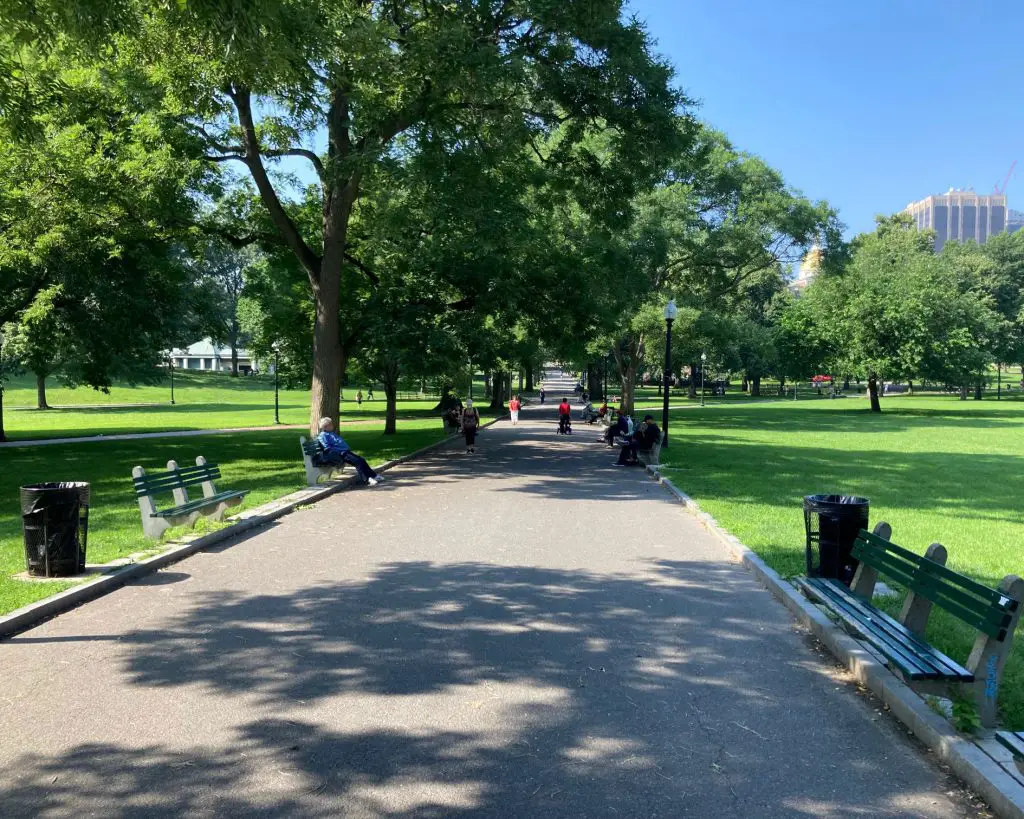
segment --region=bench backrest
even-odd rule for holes
[[[1014,613],[1020,604],[1017,600],[922,556],[918,555],[874,534],[861,530],[852,550],[852,556],[933,603],[979,631],[998,641],[1004,640]]]
[[[323,447],[316,438],[308,440],[302,440],[301,443],[304,455],[312,458],[323,453]]]
[[[203,465],[188,466],[160,473],[148,473],[132,479],[137,497],[146,496],[169,492],[175,489],[199,485],[207,481],[220,479],[221,473],[217,464],[207,463]]]

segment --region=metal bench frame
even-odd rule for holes
[[[313,456],[323,451],[317,439],[307,440],[305,436],[300,436],[299,438],[306,478],[308,486],[313,487],[317,486],[321,478],[332,479],[334,472],[338,473],[340,478],[348,464],[317,465],[313,464]]]
[[[135,466],[132,471],[133,481],[140,510],[143,530],[146,537],[159,540],[165,531],[173,526],[186,525],[192,527],[199,518],[205,516],[221,521],[227,509],[240,504],[247,490],[235,490],[218,493],[213,481],[222,477],[217,464],[209,464],[204,456],[198,456],[194,467],[180,468],[175,460],[167,461],[167,473],[147,475],[142,466]],[[173,495],[175,506],[159,511],[154,501],[154,496],[169,492]],[[190,501],[186,489],[191,486],[202,486],[203,498]]]
[[[890,542],[891,526],[881,521],[870,535],[863,530],[852,554],[861,560],[849,590],[841,582],[815,578],[798,578],[797,584],[807,597],[827,607],[848,631],[884,655],[890,669],[915,691],[948,696],[950,687],[958,688],[975,701],[982,724],[989,729],[997,724],[997,695],[1004,665],[1012,648],[1012,637],[1024,607],[1024,580],[1015,575],[1007,575],[995,590],[945,568],[948,553],[942,544],[933,543],[922,558]],[[928,645],[925,634],[933,603],[979,631],[965,667]],[[893,618],[870,603],[880,573],[904,585],[911,583],[899,617]],[[878,556],[865,550],[865,545],[878,547],[885,541],[885,552]],[[983,605],[986,598],[991,608],[981,617],[971,610]]]

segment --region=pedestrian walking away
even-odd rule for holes
[[[478,411],[473,405],[472,400],[467,400],[462,415],[462,427],[466,442],[466,453],[471,454],[475,453],[475,439],[478,428],[480,424],[480,416]]]
[[[544,389],[542,388],[539,393],[539,397],[541,405],[542,404],[544,404],[546,394]]]
[[[357,399],[357,405],[360,407],[363,399],[363,395],[361,390],[357,392],[356,401]]]
[[[521,406],[521,402],[518,396],[514,396],[509,403],[510,413],[512,425],[518,425],[519,413]]]
[[[378,474],[362,457],[353,452],[343,438],[334,432],[334,424],[330,417],[320,418],[319,426],[320,432],[318,439],[323,449],[319,465],[329,465],[345,463],[353,465],[361,479],[370,486],[374,486],[383,481],[383,477]]]
[[[370,401],[374,400],[374,392],[372,387],[371,386],[368,390],[367,396],[367,400]]]

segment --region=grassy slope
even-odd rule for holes
[[[25,570],[17,489],[20,485],[53,480],[83,480],[91,484],[88,560],[92,563],[104,562],[147,548],[153,543],[143,538],[138,508],[131,489],[131,468],[138,463],[148,470],[162,470],[171,457],[181,464],[192,463],[199,453],[220,464],[224,476],[218,487],[250,489],[241,509],[250,508],[303,487],[305,480],[298,445],[298,432],[292,430],[216,435],[200,438],[129,441],[38,447],[19,447],[0,450],[0,614],[64,589],[69,584],[25,582],[11,579],[11,574]],[[345,428],[342,433],[353,449],[375,464],[409,453],[443,436],[440,423],[432,419],[400,423],[398,435],[384,437],[378,427]]]
[[[1024,494],[1024,401],[961,401],[951,398],[899,398],[883,401],[884,413],[872,416],[863,399],[767,403],[674,412],[671,449],[663,457],[671,478],[723,524],[785,576],[801,573],[804,569],[802,495],[823,492],[864,495],[871,500],[871,523],[886,519],[893,527],[893,541],[922,553],[931,542],[940,541],[949,549],[949,566],[994,586],[1008,573],[1024,574],[1022,498]],[[1003,682],[1001,699],[1006,725],[1024,730],[1024,637],[1020,634]],[[928,636],[955,659],[966,660],[974,633],[936,609]]]
[[[169,404],[169,383],[152,386],[117,385],[107,394],[86,388],[64,389],[54,384],[48,388],[48,402],[52,405],[108,405],[89,408],[35,410],[36,396],[34,382],[25,377],[12,379],[4,393],[5,426],[9,439],[23,439],[155,431],[162,430],[212,429],[273,425],[274,419],[273,379],[265,376],[233,378],[225,374],[175,371],[175,406]],[[342,420],[383,420],[386,408],[382,393],[358,406],[355,400],[356,389],[348,389],[341,411]],[[281,390],[279,397],[281,423],[302,425],[308,421],[309,394],[307,390]],[[437,398],[399,400],[398,416],[431,416]],[[145,408],[108,406],[119,404],[156,404]]]

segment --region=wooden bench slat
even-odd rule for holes
[[[181,516],[200,509],[219,504],[221,501],[236,497],[241,497],[247,493],[241,490],[220,493],[208,498],[201,498],[180,506],[158,511],[150,516],[162,518]]]
[[[1017,608],[1018,602],[1007,597],[997,590],[984,585],[960,573],[941,565],[933,563],[929,568],[930,571],[969,592],[998,605],[1007,607],[1008,611],[1013,611]],[[858,537],[879,548],[894,552],[916,563],[927,559],[862,529]]]
[[[1013,753],[1017,759],[1024,760],[1024,732],[999,731],[996,735],[997,740]]]
[[[953,572],[940,565],[899,547],[891,548],[878,546],[866,538],[861,538],[868,543],[857,542],[852,553],[854,557],[879,570],[914,592],[919,594],[979,631],[998,640],[1004,640],[1016,601]],[[974,588],[983,588],[987,593],[984,597],[972,594]],[[950,579],[964,579],[967,583],[952,584]],[[871,535],[873,541],[888,542]]]
[[[842,583],[821,578],[805,578],[800,581],[811,587],[829,602],[834,611],[845,620],[867,641],[910,678],[916,680],[947,680],[963,682],[973,681],[975,675],[918,638],[892,617],[852,594]]]

